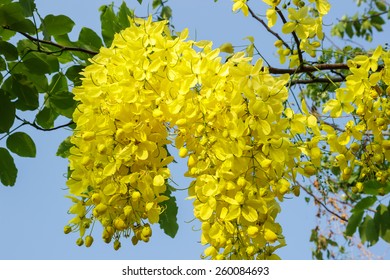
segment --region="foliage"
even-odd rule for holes
[[[69,158],[68,197],[74,202],[68,213],[75,215],[64,229],[65,233],[78,231],[80,236],[75,243],[90,247],[94,239],[91,225],[98,222],[104,227],[102,239],[119,250],[122,238],[130,238],[135,246],[140,241],[148,242],[152,235],[151,224],[158,223],[167,235],[174,237],[178,229],[176,200],[172,192],[169,164],[174,160],[168,150],[168,146],[178,149],[180,157],[186,158],[188,169],[185,175],[194,179],[188,188],[189,197],[193,200],[195,217],[202,223],[201,243],[206,246],[202,257],[214,259],[277,259],[276,250],[285,245],[282,229],[277,220],[281,201],[290,194],[298,196],[303,192],[318,206],[318,217],[329,217],[329,221],[341,225],[344,239],[350,241],[358,234],[361,242],[373,247],[380,239],[390,243],[390,182],[389,178],[390,140],[388,130],[390,122],[390,52],[383,45],[367,52],[361,47],[345,46],[342,50],[326,45],[322,21],[331,10],[328,0],[288,1],[264,0],[258,15],[245,0],[233,0],[232,10],[255,20],[275,38],[274,46],[282,68],[275,67],[253,56],[260,55],[251,36],[245,52],[235,52],[231,42],[214,49],[211,42],[188,40],[188,30],[175,31],[171,22],[172,12],[166,1],[153,0],[154,17],[139,19],[124,1],[116,10],[113,4],[101,7],[101,36],[86,27],[82,28],[76,42],[68,38],[76,22],[64,15],[49,15],[42,17],[35,8],[34,0],[0,0],[0,140],[5,140],[5,147],[0,147],[0,180],[4,186],[13,186],[17,177],[13,156],[36,157],[34,140],[21,128],[28,126],[44,131],[70,127],[74,134],[60,145],[57,155]],[[351,17],[345,15],[332,29],[331,35],[371,41],[376,32],[381,32],[390,14],[389,3],[381,0],[361,0],[356,5],[364,8]],[[334,250],[344,253],[345,249],[332,231],[325,234],[319,226],[312,230],[311,240],[316,246],[312,253],[314,258],[335,258]],[[21,117],[26,110],[35,114],[32,122]],[[224,62],[221,52],[229,53]]]

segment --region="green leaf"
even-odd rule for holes
[[[13,61],[18,59],[18,51],[16,47],[12,44],[4,41],[0,41],[0,54],[5,56],[4,57],[9,61]]]
[[[30,17],[32,16],[34,11],[36,7],[35,2],[34,0],[19,0],[19,2],[22,8],[23,8],[24,14],[26,17]]]
[[[345,234],[348,236],[351,236],[356,232],[357,228],[361,221],[363,217],[364,212],[356,212],[351,215],[348,221],[348,225],[347,223]]]
[[[4,133],[9,131],[13,124],[15,119],[15,112],[16,112],[14,103],[10,101],[8,97],[5,95],[4,91],[0,89],[0,133]]]
[[[102,6],[100,9],[101,14],[100,18],[101,22],[102,36],[106,46],[111,46],[114,36],[115,32],[116,33],[115,23],[116,19],[115,14],[113,10],[113,4],[109,6],[107,5]]]
[[[351,38],[352,38],[354,34],[352,26],[352,23],[350,22],[349,21],[346,25],[345,31],[350,39]]]
[[[39,98],[37,90],[33,84],[26,76],[22,75],[13,75],[12,88],[13,92],[17,97],[15,104],[16,108],[23,111],[30,110],[36,110],[39,106]]]
[[[15,31],[22,32],[32,34],[36,34],[37,30],[34,24],[31,20],[27,19],[23,19],[8,26],[13,30]]]
[[[374,221],[378,229],[379,235],[383,240],[389,243],[390,243],[390,209],[389,211],[390,206],[388,207],[382,204],[381,204],[376,208],[376,212],[374,216]]]
[[[390,192],[390,184],[384,184],[379,182],[375,180],[371,180],[363,183],[364,188],[363,191],[364,193],[372,195],[384,195]]]
[[[142,4],[142,1],[144,0],[137,0],[139,4]]]
[[[14,162],[13,158],[7,149],[0,147],[0,180],[3,185],[8,186],[12,186],[15,184],[17,175],[17,169]]]
[[[64,91],[68,91],[68,86],[67,79],[65,75],[61,73],[57,73],[52,77],[51,82],[48,89],[48,93],[49,95],[54,94],[57,92]]]
[[[1,26],[0,27],[0,36],[3,40],[7,41],[11,39],[16,33],[17,32],[6,29]]]
[[[23,7],[18,3],[7,3],[9,4],[0,5],[0,26],[9,26],[25,19]]]
[[[119,9],[118,14],[118,20],[121,26],[126,27],[130,26],[129,17],[134,19],[134,15],[133,11],[128,8],[125,1],[123,1]]]
[[[64,158],[68,158],[70,155],[70,149],[73,145],[74,146],[70,141],[70,137],[67,137],[59,146],[56,155],[61,157]]]
[[[379,237],[378,235],[378,231],[375,224],[374,220],[368,215],[366,215],[363,222],[359,227],[359,232],[362,243],[367,242],[365,241],[369,242],[369,246],[371,246],[377,243]]]
[[[53,55],[48,55],[44,53],[33,52],[29,52],[23,59],[24,64],[32,73],[37,74],[48,74],[56,72],[59,70],[59,66],[58,59]]]
[[[50,96],[49,101],[51,108],[53,108],[59,114],[72,119],[72,115],[76,107],[76,103],[74,99],[73,98],[73,93],[66,91],[62,91],[60,92],[56,92],[55,94],[51,95]]]
[[[0,25],[15,31],[25,32],[33,34],[37,32],[33,23],[29,20],[25,18],[26,11],[25,11],[23,6],[19,3],[9,3],[0,6]]]
[[[73,82],[75,86],[81,85],[81,79],[82,75],[80,74],[83,70],[85,68],[81,65],[74,65],[70,67],[69,67],[66,72],[65,74],[68,79]]]
[[[49,15],[48,15],[44,18],[41,26],[44,31],[46,35],[50,36],[67,34],[67,33],[71,32],[75,24],[73,20],[72,20],[68,17],[64,15],[60,15],[56,16],[51,14]]]
[[[40,110],[36,116],[36,123],[43,128],[48,129],[53,128],[54,126],[54,122],[57,118],[59,115],[59,114],[49,107],[44,107],[41,111]]]
[[[0,56],[0,71],[3,71],[7,69],[7,64],[5,60]],[[0,83],[1,85],[1,80]]]
[[[17,44],[17,50],[20,54],[21,57],[25,55],[29,52],[37,50],[37,45],[33,43],[33,42],[28,39],[21,39],[23,40],[19,40]]]
[[[370,196],[362,199],[358,202],[352,210],[351,212],[353,213],[360,212],[365,210],[374,204],[377,200],[378,199],[374,196]]]
[[[36,147],[34,142],[31,137],[27,134],[23,132],[16,132],[8,136],[6,143],[8,149],[12,152],[22,157],[35,157],[36,155]]]
[[[101,13],[100,17],[101,23],[102,35],[104,42],[106,46],[111,46],[114,36],[114,34],[118,33],[122,30],[130,26],[129,20],[123,20],[123,14],[120,19],[120,15],[116,15],[113,8],[113,4],[107,5],[101,6],[99,10]],[[126,6],[122,5],[121,7],[126,13],[128,10]]]
[[[80,32],[78,40],[80,47],[88,49],[94,51],[99,51],[99,50],[103,45],[101,38],[91,29],[89,28],[83,27]]]
[[[387,7],[385,3],[383,2],[385,1],[378,0],[376,1],[375,2],[375,3],[377,7],[379,10],[385,12],[383,11],[387,11]]]
[[[152,6],[154,10],[155,9],[162,5],[162,3],[163,5],[162,0],[153,0]]]
[[[172,16],[172,10],[169,6],[165,6],[162,8],[161,15],[160,13],[161,18],[166,19],[170,19]]]
[[[179,227],[177,222],[177,218],[178,208],[176,203],[176,199],[172,194],[168,185],[168,187],[164,194],[165,196],[169,197],[169,199],[165,201],[161,202],[161,204],[160,204],[164,210],[160,215],[159,222],[160,228],[163,229],[164,233],[173,238],[175,237]]]

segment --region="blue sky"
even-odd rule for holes
[[[197,223],[193,222],[192,203],[185,199],[188,194],[184,191],[176,192],[179,209],[179,231],[175,239],[166,236],[156,226],[149,244],[141,243],[134,247],[130,241],[122,243],[122,248],[118,251],[114,251],[111,244],[107,245],[100,239],[101,229],[96,225],[94,231],[95,242],[91,248],[79,247],[75,244],[77,234],[63,235],[63,227],[71,217],[66,213],[70,205],[70,201],[64,197],[67,193],[65,188],[67,161],[55,156],[58,145],[72,132],[65,130],[44,133],[31,129],[26,129],[37,145],[37,158],[33,159],[15,158],[19,173],[16,186],[12,188],[0,186],[0,259],[198,259],[203,250],[198,241],[200,237]],[[272,52],[274,39],[262,29],[258,23],[252,19],[231,12],[231,0],[221,0],[215,4],[213,0],[169,0],[174,13],[173,22],[177,30],[189,28],[191,38],[199,40],[213,40],[216,47],[225,42],[231,42],[235,45],[244,45],[248,42],[242,39],[250,35],[255,37],[256,45],[262,53],[272,61],[276,61]],[[315,209],[309,206],[300,198],[288,199],[283,202],[279,221],[282,225],[288,246],[277,251],[283,259],[311,259],[311,249],[313,245],[309,241],[310,231],[315,225]],[[100,32],[100,25],[98,8],[104,4],[109,4],[110,0],[35,0],[41,16],[48,14],[66,14],[76,22],[74,33],[75,39],[81,27],[86,26]],[[188,187],[189,180],[183,177],[186,163],[180,162],[171,168],[175,180],[182,187]],[[332,1],[339,6],[332,13],[333,20],[345,13],[352,0],[344,0],[342,4]],[[147,7],[140,7],[136,0],[128,0],[127,5],[135,9],[137,15],[147,16]],[[386,39],[379,37],[381,43]],[[122,1],[113,1],[119,5]],[[332,18],[327,23],[332,24]]]

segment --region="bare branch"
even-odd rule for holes
[[[336,213],[330,209],[318,198],[310,191],[305,187],[301,185],[299,186],[309,195],[314,198],[314,200],[322,206],[325,210],[341,220],[345,222],[348,222],[348,219],[345,218]]]

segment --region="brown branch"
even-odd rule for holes
[[[345,222],[348,222],[348,219],[345,218],[336,213],[330,209],[318,198],[311,192],[305,187],[301,185],[299,186],[309,195],[314,198],[314,200],[322,206],[325,210],[341,220]]]
[[[261,18],[256,15],[252,9],[248,6],[248,9],[252,17],[262,24],[265,29],[271,34],[274,36],[283,43],[283,44],[287,49],[291,50],[291,47],[283,40],[279,34],[275,32],[270,28],[268,26]]]
[[[61,45],[51,41],[43,40],[36,38],[24,32],[16,31],[6,26],[1,26],[5,29],[9,29],[8,30],[14,31],[22,35],[31,41],[38,43],[49,45],[56,47],[60,49],[60,51],[69,51],[82,52],[87,54],[94,55],[98,54],[99,53],[91,50],[90,50],[77,47],[65,46]]]
[[[293,69],[287,69],[271,67],[268,67],[270,73],[273,74],[291,74],[306,73],[310,73],[319,71],[324,70],[347,70],[350,68],[346,65],[348,64],[339,63],[336,63],[332,64],[323,64],[307,65],[303,65],[297,68]]]
[[[22,122],[22,125],[28,125],[33,127],[38,130],[43,131],[52,131],[60,129],[71,125],[75,124],[72,120],[65,124],[60,125],[52,128],[43,128],[34,122],[35,123],[32,123],[24,119],[23,119],[16,115],[15,118]]]
[[[292,80],[290,83],[290,85],[304,84],[323,83],[337,83],[344,82],[345,80],[344,78],[338,77],[329,77],[327,78],[316,78],[305,80],[304,79],[300,80]]]
[[[304,64],[303,56],[302,51],[300,48],[300,41],[295,31],[293,31],[292,34],[295,42],[297,46],[298,56],[300,64],[299,67],[302,67]],[[282,12],[278,7],[275,7],[276,11],[283,22],[285,25],[287,22],[287,21]]]

